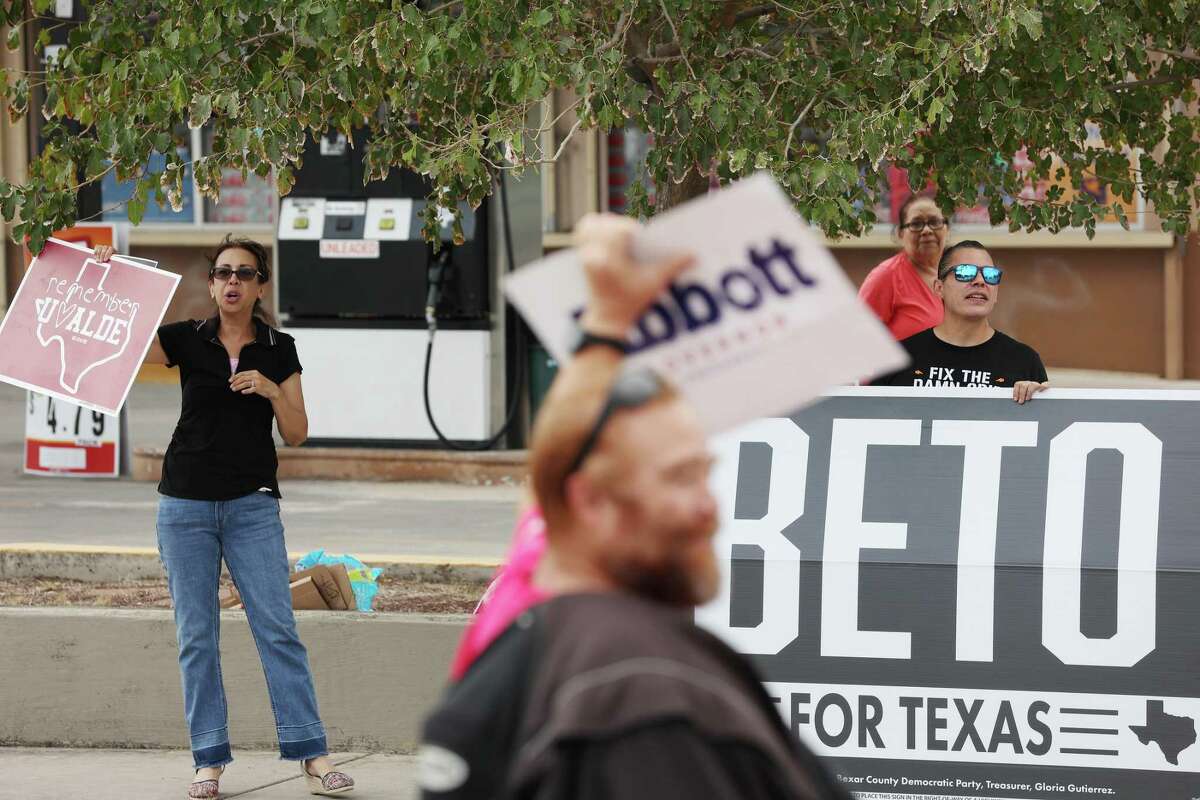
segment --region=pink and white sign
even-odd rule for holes
[[[117,256],[104,264],[93,260],[91,249],[51,238],[42,253],[32,262],[0,327],[0,380],[110,414],[118,414],[181,277]]]

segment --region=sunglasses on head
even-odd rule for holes
[[[604,427],[615,412],[622,409],[632,409],[645,405],[657,397],[665,388],[664,381],[653,371],[646,368],[622,369],[611,387],[603,407],[566,474],[570,475],[578,471],[587,457],[593,450]]]
[[[235,270],[229,267],[221,266],[210,269],[210,278],[222,281],[228,281],[235,273],[241,282],[248,282],[254,280],[260,276],[259,272],[256,268],[247,266],[240,267]]]
[[[960,282],[973,282],[982,269],[983,281],[989,285],[999,285],[1004,271],[999,267],[992,265],[961,264],[954,267],[952,271],[956,280]],[[942,275],[943,279],[951,272],[947,271],[946,275]]]

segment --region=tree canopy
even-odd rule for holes
[[[859,233],[873,222],[879,172],[889,161],[907,169],[914,187],[932,179],[945,206],[985,204],[994,223],[1029,229],[1093,226],[1104,214],[1125,218],[1121,202],[1105,205],[1062,188],[1096,175],[1127,203],[1138,192],[1153,204],[1168,231],[1186,231],[1200,196],[1200,127],[1194,115],[1200,66],[1200,4],[1186,0],[777,0],[762,3],[737,0],[235,0],[96,0],[46,72],[5,71],[2,88],[10,115],[42,114],[44,147],[26,175],[0,182],[0,211],[37,250],[51,230],[74,221],[77,189],[114,169],[119,180],[138,179],[128,216],[138,222],[147,202],[180,203],[184,166],[171,141],[179,125],[215,127],[214,148],[191,163],[199,190],[214,198],[223,167],[275,176],[280,193],[288,193],[307,133],[370,126],[366,177],[404,166],[430,177],[437,200],[480,202],[498,169],[524,170],[556,155],[539,150],[528,121],[551,89],[572,89],[578,129],[634,125],[654,136],[646,164],[662,207],[704,190],[712,173],[726,180],[765,168],[775,174],[805,217],[831,235]],[[2,21],[13,26],[8,45],[43,48],[50,40],[52,0],[5,0]],[[1052,182],[1045,196],[1029,203],[1012,200],[1031,179]],[[144,166],[155,151],[166,155],[165,170],[151,174]],[[649,213],[645,197],[633,197],[635,210]]]

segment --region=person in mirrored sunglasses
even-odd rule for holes
[[[940,261],[934,289],[944,305],[944,317],[940,323],[901,341],[911,360],[911,366],[876,381],[876,385],[944,387],[1011,387],[1014,401],[1022,404],[1049,386],[1047,373],[1039,355],[1034,349],[993,328],[990,323],[990,316],[998,299],[1003,272],[980,242],[967,239],[946,249]]]

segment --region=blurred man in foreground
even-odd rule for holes
[[[530,457],[533,489],[546,521],[546,549],[533,580],[549,599],[532,606],[482,652],[426,721],[420,783],[426,798],[520,798],[590,800],[604,798],[848,798],[807,749],[790,734],[750,665],[721,641],[693,625],[693,608],[715,596],[719,574],[712,546],[718,512],[707,482],[711,463],[703,429],[686,403],[652,372],[622,369],[625,335],[646,308],[689,263],[684,257],[655,264],[634,264],[629,253],[634,221],[606,216],[584,219],[577,234],[590,292],[574,359],[562,369],[538,416]]]

